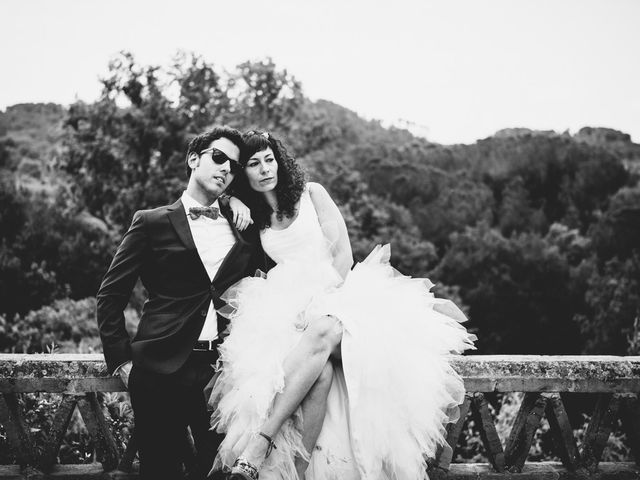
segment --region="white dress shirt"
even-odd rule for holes
[[[188,215],[189,207],[204,207],[184,191],[181,198],[197,251],[211,281],[212,281],[219,269],[224,259],[236,242],[233,232],[226,218],[221,213],[215,221],[205,216],[201,216],[194,220]],[[204,325],[198,340],[213,340],[218,336],[217,325],[217,314],[211,301]],[[218,200],[209,206],[219,208]]]

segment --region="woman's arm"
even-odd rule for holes
[[[249,225],[254,223],[251,217],[251,211],[242,201],[235,197],[225,194],[224,194],[219,197],[219,202],[228,205],[233,214],[233,220],[236,227],[239,231],[244,231]]]
[[[333,264],[337,271],[345,278],[353,265],[353,257],[347,229],[345,222],[337,206],[323,186],[314,182],[309,182],[308,185],[310,195],[315,207],[321,227],[325,236],[331,243],[331,249],[333,257]]]

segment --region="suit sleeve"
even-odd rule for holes
[[[139,211],[135,213],[131,226],[124,237],[103,280],[97,295],[97,319],[105,358],[109,371],[113,372],[116,368],[131,359],[130,338],[126,330],[124,312],[141,270],[148,247],[148,240],[144,226],[144,215]]]

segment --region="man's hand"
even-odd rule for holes
[[[233,213],[233,220],[237,229],[241,231],[245,230],[250,224],[253,224],[253,220],[251,218],[251,212],[249,208],[241,201],[235,197],[229,197],[229,205]]]
[[[129,378],[132,366],[132,361],[129,361],[119,366],[114,373],[114,375],[118,375],[126,387],[128,388]]]

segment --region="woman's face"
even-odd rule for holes
[[[266,149],[255,153],[250,157],[245,166],[245,172],[251,188],[258,192],[267,192],[273,190],[277,184],[277,178],[278,164],[271,148],[267,147]]]

